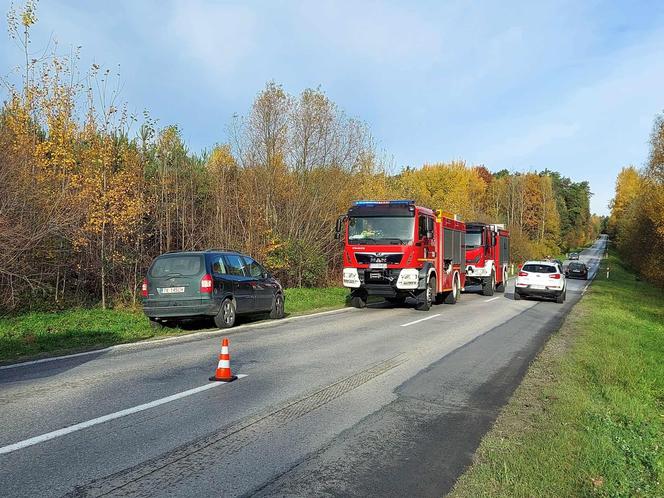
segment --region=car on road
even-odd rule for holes
[[[566,269],[565,274],[566,278],[577,278],[588,279],[588,267],[584,263],[575,261],[569,264]]]
[[[547,261],[528,261],[521,267],[517,276],[515,287],[514,299],[518,301],[522,297],[528,296],[554,298],[556,302],[562,304],[566,298],[566,279],[562,269],[557,262]]]
[[[247,255],[231,251],[208,250],[163,253],[152,262],[142,286],[143,310],[153,326],[159,327],[167,322],[172,323],[184,319],[199,317],[211,317],[218,328],[229,328],[233,326],[238,315],[260,313],[268,313],[271,318],[279,319],[284,317],[285,296],[281,284],[256,261]]]
[[[579,260],[579,254],[577,252],[573,252],[569,254],[569,260]]]

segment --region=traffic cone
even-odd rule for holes
[[[222,343],[221,352],[219,356],[219,360],[215,375],[209,378],[210,381],[216,381],[231,382],[237,379],[239,377],[232,375],[230,366],[229,343],[228,338],[223,338]]]

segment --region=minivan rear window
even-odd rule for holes
[[[182,276],[193,276],[201,273],[202,256],[198,255],[184,255],[182,256],[168,256],[158,258],[154,263],[150,271],[151,276],[155,277]]]
[[[543,273],[557,273],[557,269],[553,266],[549,265],[537,264],[527,264],[523,266],[522,270],[526,272]]]

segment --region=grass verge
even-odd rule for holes
[[[34,312],[11,317],[0,318],[0,361],[23,359],[49,354],[62,354],[159,337],[186,334],[196,330],[189,327],[185,330],[174,328],[152,329],[141,310],[121,309],[77,308],[55,312]],[[347,289],[339,287],[311,289],[286,289],[286,314],[297,315],[339,308],[346,306]],[[206,324],[195,324],[200,328],[204,328]]]
[[[575,306],[559,332],[554,335],[537,359],[490,432],[483,438],[473,464],[458,482],[452,493],[454,497],[507,496],[511,497],[584,496],[664,496],[664,295],[661,290],[637,280],[612,253],[608,261],[611,267],[610,281],[602,270],[583,300]]]

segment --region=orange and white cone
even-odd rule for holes
[[[221,352],[219,356],[218,366],[216,370],[215,375],[209,378],[210,381],[216,381],[231,382],[237,379],[237,376],[232,375],[230,365],[229,342],[227,338],[223,338],[222,343]]]

